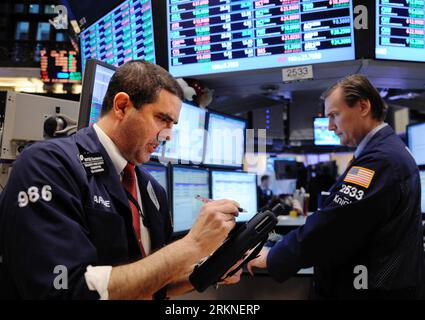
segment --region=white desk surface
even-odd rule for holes
[[[288,216],[278,216],[278,221],[277,226],[299,226],[304,225],[306,220],[306,216],[302,216],[292,217]]]

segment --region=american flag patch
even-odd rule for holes
[[[348,182],[356,184],[363,187],[368,188],[372,180],[375,173],[375,171],[361,167],[355,166],[353,166],[349,171],[346,176],[344,180],[344,182]]]

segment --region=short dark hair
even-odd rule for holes
[[[362,99],[369,100],[371,104],[372,115],[376,120],[383,121],[385,118],[388,110],[388,106],[382,98],[377,90],[364,75],[358,74],[354,74],[346,77],[336,83],[329,88],[323,93],[321,98],[323,101],[333,93],[336,89],[341,88],[343,92],[345,101],[349,107],[353,107],[355,103]]]
[[[134,60],[126,63],[118,68],[110,80],[107,91],[104,98],[102,106],[102,115],[104,115],[112,109],[115,95],[120,92],[124,92],[128,94],[135,108],[140,109],[143,105],[156,102],[160,90],[163,89],[175,95],[183,100],[183,93],[179,84],[166,70],[159,66],[142,60]]]
[[[267,180],[271,177],[268,175],[263,175],[261,178],[261,182],[265,181],[263,180]]]

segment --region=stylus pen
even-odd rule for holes
[[[203,203],[207,203],[212,201],[214,200],[203,197],[199,195],[197,195],[196,194],[195,199],[202,201]],[[244,209],[239,207],[238,210],[238,212],[248,212]]]

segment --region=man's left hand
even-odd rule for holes
[[[227,273],[228,274],[232,271],[239,266],[239,264],[243,262],[243,259],[240,259],[227,271],[223,277],[224,279],[218,283],[221,284],[225,284],[227,285],[239,283],[242,272],[242,268],[239,269],[236,273],[229,277],[227,277]]]

